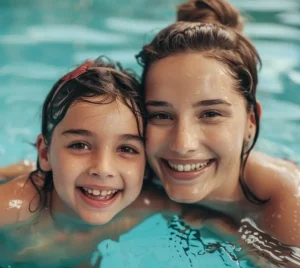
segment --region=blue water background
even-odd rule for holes
[[[140,73],[140,69],[136,63],[134,56],[147,41],[160,29],[175,20],[175,6],[182,1],[176,0],[66,0],[59,1],[39,0],[19,1],[15,0],[8,0],[0,2],[0,151],[0,166],[25,158],[36,159],[36,152],[29,142],[34,142],[40,130],[41,105],[47,93],[55,81],[63,74],[87,58],[94,58],[103,54],[121,62],[124,66],[132,68]],[[254,42],[261,55],[263,63],[258,91],[258,96],[264,108],[261,133],[258,148],[273,155],[284,157],[300,162],[300,25],[300,0],[242,0],[231,0],[247,17],[246,32]]]

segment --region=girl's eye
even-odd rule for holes
[[[209,112],[205,112],[204,115],[203,113],[201,117],[204,118],[212,118],[216,117],[221,116],[221,114],[217,112],[213,111],[207,111]]]
[[[134,154],[139,154],[139,152],[135,149],[131,148],[133,147],[125,146],[121,146],[123,147],[120,147],[119,151],[123,153]]]
[[[89,149],[88,145],[84,144],[85,143],[77,142],[79,143],[75,143],[68,146],[68,148],[74,149],[77,150],[89,150]]]

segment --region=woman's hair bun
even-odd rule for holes
[[[244,26],[243,19],[241,15],[237,9],[233,7],[230,3],[225,0],[190,0],[178,6],[177,11],[177,21],[196,22],[209,23],[213,24],[217,24],[234,29],[235,31],[242,32]]]

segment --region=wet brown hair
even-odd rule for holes
[[[158,33],[150,43],[144,46],[142,50],[137,56],[138,62],[143,66],[142,81],[142,99],[145,100],[145,80],[150,66],[155,62],[172,55],[187,53],[195,53],[199,52],[207,57],[215,59],[226,66],[228,72],[232,77],[237,90],[245,100],[247,112],[253,111],[255,116],[256,124],[256,132],[253,140],[249,148],[245,151],[246,144],[244,144],[241,154],[241,175],[239,181],[246,198],[251,202],[257,204],[264,204],[268,200],[260,200],[247,186],[244,179],[244,172],[247,159],[257,140],[259,132],[259,118],[256,100],[256,91],[258,80],[257,67],[261,67],[261,61],[257,51],[249,39],[242,34],[244,25],[242,16],[232,5],[224,0],[191,0],[178,6],[177,15],[177,22],[165,28]]]
[[[61,78],[55,83],[44,101],[42,111],[42,127],[41,132],[44,138],[46,146],[50,146],[53,132],[55,128],[65,116],[69,108],[77,102],[86,102],[98,105],[108,104],[114,102],[117,98],[131,110],[135,117],[139,133],[142,138],[144,137],[144,123],[143,109],[140,98],[140,84],[136,75],[132,71],[123,69],[119,63],[114,63],[106,57],[102,56],[93,61],[87,61],[72,71]],[[47,202],[47,194],[44,192],[51,192],[53,189],[53,180],[52,171],[46,172],[42,170],[37,160],[37,170],[31,173],[29,179],[37,190],[40,199],[39,206],[32,209],[29,207],[30,211],[34,211],[38,209],[42,202],[44,206]],[[97,96],[104,96],[101,100],[96,102],[90,99]],[[43,181],[42,186],[37,182],[40,177]],[[141,123],[141,117],[143,122]]]

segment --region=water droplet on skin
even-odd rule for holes
[[[196,195],[197,194],[199,193],[199,189],[198,188],[194,188],[192,192],[192,194]]]
[[[281,215],[279,214],[278,213],[277,218],[281,218]]]
[[[144,201],[144,202],[146,205],[150,205],[151,201],[149,199],[145,198]]]
[[[21,201],[23,200],[10,200],[8,206],[9,206],[8,209],[16,208],[19,209],[21,208],[23,202]]]

